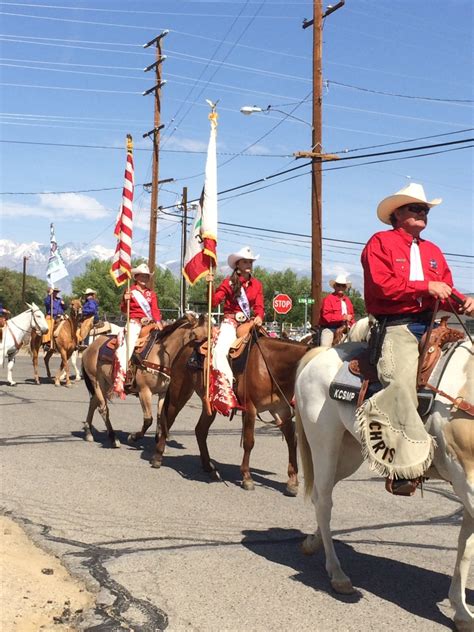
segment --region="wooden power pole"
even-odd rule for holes
[[[312,75],[313,87],[312,132],[312,145],[311,152],[297,152],[296,157],[312,157],[311,188],[312,192],[311,203],[312,247],[311,274],[311,295],[314,300],[312,307],[311,320],[313,325],[318,324],[322,297],[322,160],[338,158],[334,156],[325,156],[322,152],[322,97],[323,87],[322,64],[322,30],[323,18],[344,5],[346,0],[342,0],[335,5],[330,7],[323,13],[322,6],[322,0],[313,0],[313,19],[303,21],[303,30],[313,25],[313,71]]]
[[[182,272],[186,252],[187,242],[187,199],[188,191],[187,187],[183,187],[182,198],[182,204],[181,249],[180,292],[180,316],[183,316],[186,310],[186,281]]]
[[[144,138],[151,136],[153,143],[152,175],[151,192],[150,222],[149,239],[149,251],[148,264],[150,272],[154,273],[156,261],[156,249],[158,206],[159,170],[159,155],[160,131],[165,126],[161,124],[161,89],[166,82],[162,77],[162,62],[167,58],[162,53],[162,39],[170,32],[166,30],[143,46],[145,48],[156,45],[156,61],[145,69],[145,73],[154,69],[156,74],[156,82],[154,86],[142,94],[145,96],[154,93],[154,126],[152,130],[143,135]],[[152,283],[152,276],[150,280]]]

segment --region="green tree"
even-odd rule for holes
[[[120,287],[116,286],[110,274],[110,261],[102,261],[98,259],[94,259],[87,263],[84,273],[74,278],[72,282],[73,293],[77,296],[82,296],[83,292],[88,288],[94,289],[97,293],[97,297],[99,302],[99,308],[101,316],[109,318],[116,317],[120,314],[120,304],[122,295],[124,290],[124,286]]]
[[[11,270],[7,268],[0,268],[1,285],[0,290],[0,302],[14,315],[23,312],[27,307],[22,301],[22,285],[23,277],[22,273]],[[35,303],[42,309],[44,309],[43,301],[47,294],[48,286],[46,282],[32,275],[26,275],[25,280],[25,302],[30,303]]]
[[[366,309],[364,300],[361,294],[358,290],[352,288],[347,292],[348,296],[353,304],[355,313],[356,319],[366,316]]]

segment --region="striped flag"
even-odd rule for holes
[[[189,283],[194,284],[209,272],[212,266],[217,265],[217,222],[218,218],[217,205],[217,158],[216,154],[217,114],[214,109],[209,116],[211,127],[206,163],[204,187],[194,221],[188,239],[184,261],[183,274]]]
[[[69,275],[65,265],[56,240],[54,228],[54,224],[50,223],[50,253],[47,268],[47,277],[50,287],[53,287],[56,282]]]
[[[124,284],[127,280],[131,278],[131,258],[133,215],[134,172],[133,151],[133,143],[131,135],[127,135],[127,158],[121,208],[118,215],[114,233],[117,239],[117,244],[110,271],[111,275],[117,286]]]

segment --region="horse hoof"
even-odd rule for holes
[[[295,497],[297,496],[298,492],[298,487],[299,489],[298,483],[288,483],[286,487],[285,494],[286,496]]]
[[[92,433],[88,432],[86,432],[84,438],[86,442],[94,442],[94,439]]]
[[[127,444],[130,446],[136,447],[136,437],[135,433],[132,433],[128,435],[127,440]]]
[[[55,387],[60,387],[60,383],[58,382],[54,382]]]
[[[81,377],[79,376],[77,376],[74,381],[75,382],[79,382],[81,381]]]
[[[322,540],[320,536],[315,534],[311,534],[306,537],[301,546],[302,550],[305,555],[312,555],[321,548],[322,544]]]
[[[455,626],[455,630],[458,632],[474,632],[474,618],[470,621],[463,620],[457,619],[455,617],[454,622]]]
[[[331,585],[334,591],[339,594],[353,594],[356,592],[350,580],[346,579],[347,580],[331,580]]]
[[[121,444],[119,440],[118,439],[114,439],[112,442],[112,448],[117,449],[121,447]]]
[[[64,385],[68,388],[73,388],[73,384],[71,383],[67,383]]]
[[[244,490],[249,491],[254,491],[255,489],[255,485],[252,479],[244,479],[241,484],[241,486]]]
[[[161,467],[162,463],[162,459],[158,457],[153,457],[150,462],[152,468],[158,469]]]
[[[212,469],[209,473],[209,477],[211,481],[216,482],[220,482],[223,480],[222,479],[219,472],[215,469]]]
[[[8,382],[8,384],[10,387],[14,387],[18,385],[17,384],[16,382]]]

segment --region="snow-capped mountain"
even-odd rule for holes
[[[27,273],[46,280],[46,270],[49,257],[49,244],[42,244],[38,242],[23,243],[19,244],[10,240],[0,239],[0,267],[5,267],[21,272],[23,268],[23,258],[28,256],[27,267]],[[66,292],[71,292],[71,282],[74,277],[83,273],[88,262],[93,259],[107,260],[113,256],[114,251],[99,245],[94,245],[67,243],[59,247],[69,275],[59,282],[60,287]]]
[[[49,257],[49,244],[43,244],[34,241],[29,243],[17,243],[11,240],[0,239],[0,267],[4,267],[21,272],[23,268],[23,257],[28,256],[27,267],[27,273],[46,280],[46,270]],[[77,244],[69,242],[59,247],[69,275],[57,283],[63,291],[69,293],[71,289],[71,283],[73,278],[83,273],[88,262],[93,259],[105,260],[113,258],[114,250],[100,245]],[[164,270],[168,269],[176,276],[180,276],[181,270],[180,260],[173,259],[156,265]],[[307,263],[292,269],[299,277],[310,276],[310,263],[308,259]],[[355,289],[362,290],[363,284],[362,274],[354,272],[349,275]],[[335,277],[339,272],[345,273],[339,270],[331,274],[323,273],[323,291],[329,291],[329,280]],[[218,267],[219,272],[225,275],[229,273],[229,269],[223,260]],[[264,266],[270,271],[276,271],[270,266]]]

